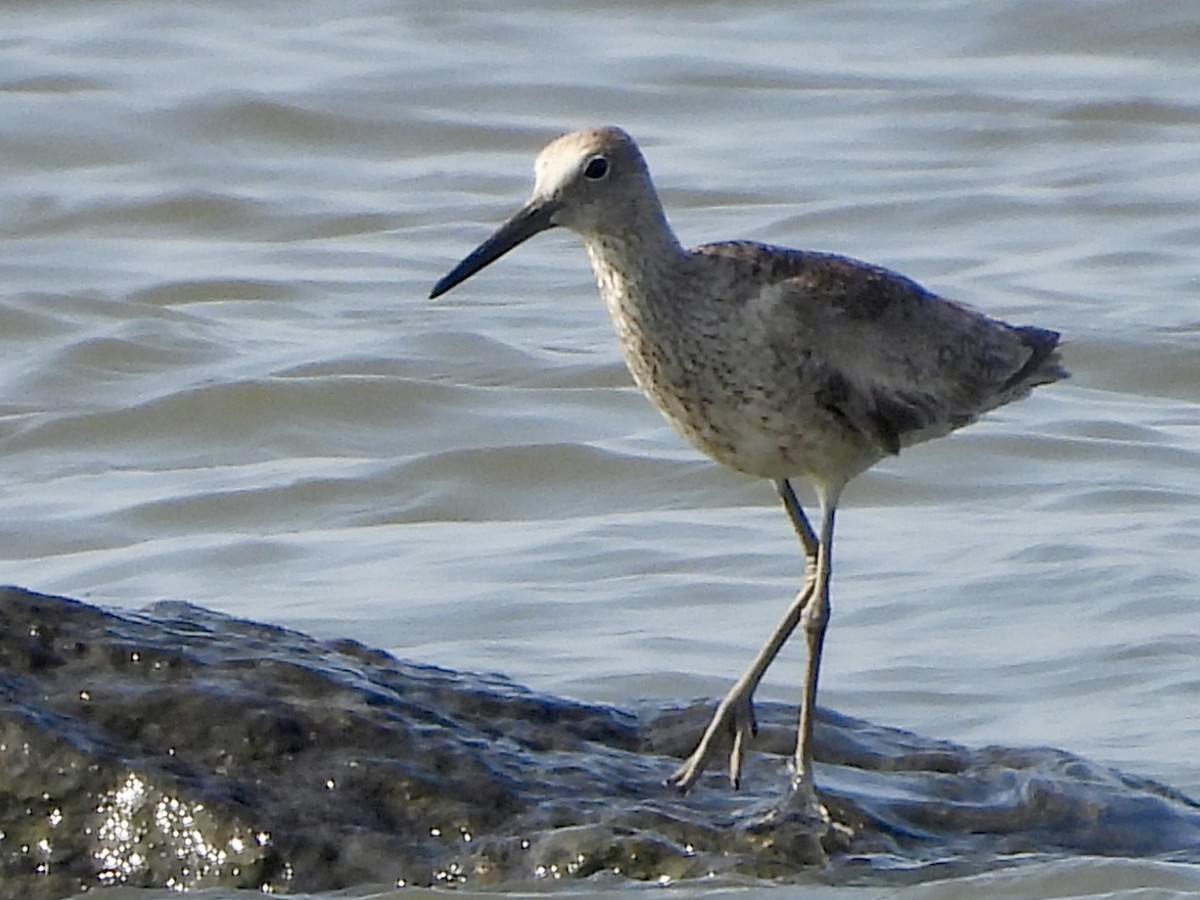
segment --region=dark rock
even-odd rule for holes
[[[784,760],[791,748],[793,711],[764,703],[760,739],[742,791],[732,792],[717,771],[685,798],[662,786],[662,780],[691,747],[711,708],[624,711],[536,694],[505,679],[408,664],[351,641],[321,642],[293,631],[239,620],[182,603],[160,603],[140,612],[108,612],[75,601],[6,588],[0,599],[0,895],[32,898],[60,897],[100,885],[269,888],[279,891],[329,890],[363,884],[510,884],[539,879],[606,877],[671,880],[717,874],[773,879],[793,877],[817,863],[831,878],[937,867],[986,868],[1017,852],[1195,856],[1200,841],[1200,807],[1175,791],[1051,750],[967,749],[823,712],[817,734],[823,794],[833,826],[789,806]]]

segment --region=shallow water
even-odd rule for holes
[[[740,671],[794,591],[801,561],[769,487],[720,470],[685,447],[630,385],[581,252],[568,235],[540,237],[434,305],[428,287],[526,196],[533,153],[556,132],[592,122],[619,122],[639,139],[684,242],[743,237],[859,255],[1010,320],[1063,330],[1072,378],[963,432],[879,465],[844,497],[822,703],[853,715],[968,744],[1053,745],[1200,794],[1195,537],[1200,521],[1200,367],[1196,269],[1200,122],[1195,55],[1200,29],[1190,2],[819,3],[527,5],[518,10],[419,3],[188,4],[120,2],[8,4],[0,70],[5,177],[0,185],[0,580],[124,607],[172,597],[329,636],[352,636],[426,663],[502,672],[534,687],[600,701],[715,696]],[[1073,861],[982,876],[1015,895],[1098,892],[1093,877],[1176,890],[1179,869],[1132,861]],[[794,652],[764,682],[763,697],[792,701],[799,669]]]

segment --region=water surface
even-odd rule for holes
[[[401,3],[193,4],[111,2],[8,4],[0,61],[3,179],[0,189],[0,580],[129,608],[172,597],[329,636],[350,636],[426,663],[503,673],[535,687],[593,701],[701,697],[723,692],[783,610],[799,576],[800,557],[770,487],[721,470],[684,445],[631,386],[580,250],[568,234],[541,237],[434,305],[428,287],[526,196],[533,153],[556,132],[595,122],[620,123],[641,141],[677,231],[687,244],[737,236],[862,256],[1009,320],[1062,330],[1072,377],[964,432],[882,463],[844,497],[822,702],[853,715],[968,744],[1051,745],[1200,794],[1196,600],[1200,411],[1196,262],[1200,124],[1195,54],[1200,28],[1189,2],[814,3],[527,5]],[[1146,883],[1177,891],[1195,874],[1149,862],[1068,860],[955,883],[953,894],[1078,895]],[[764,698],[794,700],[799,670],[795,652],[763,684]]]

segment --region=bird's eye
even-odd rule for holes
[[[607,159],[602,156],[596,156],[589,160],[583,172],[584,176],[591,180],[598,180],[603,178],[609,172],[609,165]]]

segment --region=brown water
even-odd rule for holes
[[[684,242],[744,237],[862,256],[1009,320],[1063,330],[1072,378],[953,437],[891,459],[855,483],[844,499],[822,702],[844,712],[958,742],[1057,746],[1200,795],[1196,596],[1200,575],[1200,328],[1195,249],[1200,239],[1200,21],[1191,2],[804,3],[523,5],[398,3],[198,4],[115,2],[6,4],[0,41],[0,268],[0,580],[125,607],[169,596],[330,636],[352,636],[422,662],[501,672],[539,688],[601,701],[718,695],[745,664],[794,591],[801,560],[769,487],[720,470],[685,447],[630,385],[581,251],[567,235],[539,238],[436,305],[425,300],[430,285],[527,195],[532,155],[556,132],[599,121],[624,125],[641,143]],[[902,891],[897,896],[1073,896],[1157,886],[1165,893],[1198,888],[1196,870],[1149,861],[1066,861]],[[794,652],[768,676],[762,696],[792,701],[800,669]]]

